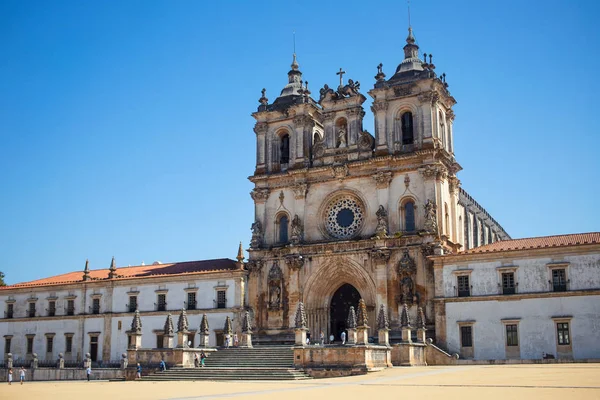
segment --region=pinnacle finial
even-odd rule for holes
[[[242,242],[240,242],[238,250],[238,253],[236,258],[238,261],[238,263],[243,263],[244,257],[243,249],[242,244]]]
[[[293,61],[291,65],[292,70],[296,71],[299,70],[299,65],[296,58],[296,54],[294,51],[293,56]]]
[[[209,332],[209,328],[207,316],[206,314],[203,314],[202,319],[200,325],[200,333],[203,334],[208,334]]]
[[[384,306],[385,305],[381,304],[378,316],[378,320],[377,322],[379,331],[380,330],[385,329],[389,329],[389,323],[387,315],[385,311]]]
[[[113,255],[109,271],[109,276],[108,274],[109,279],[115,278],[117,269],[116,266],[115,258]]]
[[[357,324],[356,316],[354,307],[352,306],[351,305],[349,312],[349,314],[347,320],[347,327],[348,329],[352,329],[356,328]]]
[[[408,36],[406,40],[407,43],[410,44],[414,44],[416,40],[413,34],[412,26],[411,28],[410,25],[408,29],[409,33]]]
[[[90,260],[86,259],[85,265],[83,273],[83,280],[86,281],[90,279],[89,268],[89,261]]]
[[[178,331],[179,332],[187,332],[189,327],[189,324],[186,311],[183,307],[182,309],[179,316],[177,325]]]
[[[363,327],[368,327],[368,320],[366,304],[364,300],[360,298],[358,305],[358,309],[357,322],[358,326]]]
[[[173,335],[174,331],[174,327],[171,314],[169,313],[167,316],[164,326],[164,334],[167,335]]]
[[[132,332],[140,334],[142,331],[142,325],[139,311],[140,310],[136,309],[131,326],[131,330]]]
[[[401,327],[404,328],[410,328],[411,326],[408,311],[408,307],[406,303],[404,303],[402,308],[401,317]]]
[[[306,320],[306,316],[304,306],[302,302],[299,302],[295,317],[295,328],[298,329],[302,329],[306,328],[307,323]]]
[[[231,335],[232,331],[232,327],[231,320],[229,316],[227,316],[225,322],[224,328],[224,332],[223,333],[227,335]]]
[[[244,318],[242,324],[242,332],[245,333],[252,333],[249,311],[246,311],[244,315]]]
[[[425,329],[426,327],[426,322],[423,310],[421,307],[418,307],[417,314],[417,320],[416,322],[417,328],[421,329]]]

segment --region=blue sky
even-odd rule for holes
[[[389,77],[401,59],[407,31],[406,3],[400,1],[354,2],[272,1],[250,2],[156,1],[7,1],[0,2],[0,253],[7,282],[14,283],[81,269],[88,257],[92,268],[107,268],[113,255],[119,265],[234,257],[240,240],[248,247],[253,210],[248,177],[253,172],[255,160],[253,118],[263,86],[272,102],[286,82],[292,51],[292,33],[295,29],[299,65],[314,94],[326,83],[335,86],[340,66],[349,73],[345,77],[361,81],[363,93],[373,86],[377,63],[382,62]],[[421,52],[432,53],[437,73],[446,72],[451,93],[457,100],[454,130],[456,158],[464,169],[459,175],[463,185],[514,238],[600,230],[600,218],[597,212],[600,135],[597,106],[600,31],[595,20],[600,8],[594,1],[460,1],[412,0],[412,24]],[[365,128],[373,132],[370,100],[366,105]]]

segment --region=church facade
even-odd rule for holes
[[[295,54],[286,86],[271,104],[263,91],[255,117],[256,149],[256,170],[249,179],[256,185],[251,194],[255,204],[255,219],[249,255],[248,302],[253,311],[258,335],[268,341],[288,341],[292,336],[293,318],[298,302],[304,302],[311,336],[318,337],[320,333],[337,338],[345,328],[349,307],[356,306],[360,297],[366,301],[370,321],[375,321],[376,310],[383,304],[389,313],[392,338],[400,336],[400,309],[405,302],[415,318],[418,306],[423,308],[431,336],[435,333],[434,270],[428,256],[446,254],[510,238],[501,226],[470,196],[461,188],[457,173],[462,169],[454,155],[453,125],[455,100],[450,94],[444,75],[438,77],[431,59],[421,59],[410,27],[403,58],[392,76],[388,79],[379,64],[374,86],[367,94],[373,98],[374,134],[363,128],[365,95],[360,92],[360,83],[350,79],[345,84],[341,68],[337,88],[323,87],[316,101],[305,84]]]

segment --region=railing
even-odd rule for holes
[[[196,301],[190,302],[185,302],[184,300],[184,307],[188,310],[195,310],[197,305],[197,303]]]
[[[166,302],[164,303],[154,303],[156,311],[166,311],[167,307],[167,303]]]
[[[14,314],[12,313],[14,312],[9,312],[5,311],[4,314],[4,318],[7,319],[12,319]]]
[[[38,358],[38,367],[43,368],[49,368],[56,367],[58,363],[58,360],[39,360]]]
[[[120,368],[121,364],[121,360],[110,360],[106,361],[92,361],[92,368]]]
[[[64,367],[67,368],[83,368],[84,363],[83,361],[71,360],[65,360],[64,363]]]

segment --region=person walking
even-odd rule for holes
[[[233,338],[233,345],[234,347],[238,347],[239,343],[239,339],[237,333],[238,332],[235,332]]]
[[[8,372],[8,384],[10,385],[12,384],[13,376],[13,371],[11,367]]]
[[[345,331],[342,331],[341,335],[340,335],[341,337],[342,345],[344,345],[346,341],[346,335]]]
[[[201,367],[205,368],[205,360],[207,356],[206,355],[202,349],[200,356],[201,363]]]
[[[227,349],[229,348],[230,344],[231,335],[229,334],[227,334],[225,338],[225,344]]]
[[[91,369],[91,365],[88,365],[87,369],[86,370],[87,380],[89,383],[91,375],[92,371]]]
[[[160,369],[162,372],[166,371],[166,365],[163,359],[161,359],[160,365]]]
[[[26,371],[23,366],[20,369],[19,374],[20,372],[20,384],[23,385],[25,378],[25,373]]]
[[[141,365],[139,364],[141,363],[137,363],[137,371],[136,369],[137,373],[136,374],[138,379],[141,379],[142,369]]]
[[[194,355],[194,365],[196,368],[199,367],[199,360],[198,355],[196,352]]]
[[[320,343],[322,347],[324,345],[325,337],[324,333],[322,330],[320,333]]]

